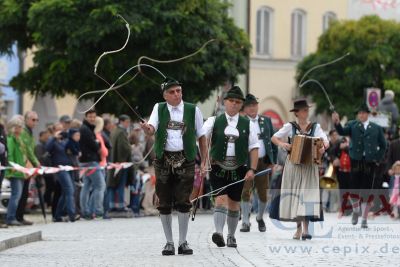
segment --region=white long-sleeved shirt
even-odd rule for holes
[[[260,158],[261,158],[265,157],[266,153],[264,141],[262,138],[258,138],[259,145],[258,156]],[[259,118],[258,114],[255,118],[248,117],[250,120],[253,125],[254,123],[254,128],[256,131],[258,137],[261,133],[261,131],[260,126],[258,122]]]
[[[258,139],[257,132],[253,123],[250,123],[250,128],[249,126],[250,133],[248,139],[249,146],[248,151],[250,151],[255,148],[259,148],[259,144]],[[207,119],[203,126],[203,131],[202,131],[207,137],[211,134],[214,124],[215,119],[216,117],[214,116]],[[227,117],[228,126],[236,129],[239,118],[239,114],[236,114],[236,115],[232,117],[225,113],[226,119]],[[235,143],[228,142],[226,156],[235,156]]]
[[[290,123],[285,123],[281,129],[274,134],[274,136],[278,138],[283,139],[290,137],[291,138],[293,134],[292,124]],[[322,138],[325,144],[329,143],[329,141],[326,135],[319,124],[317,124],[314,133],[314,137],[318,137]]]

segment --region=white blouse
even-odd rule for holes
[[[290,123],[285,123],[281,129],[274,134],[274,136],[280,139],[285,139],[289,137],[292,138],[293,133],[292,124]],[[321,124],[316,124],[316,127],[314,133],[314,137],[318,137],[322,138],[325,144],[330,142],[329,141],[327,135],[325,134],[320,125]],[[299,132],[296,128],[296,133],[298,134]],[[312,130],[310,128],[310,130],[308,133]]]

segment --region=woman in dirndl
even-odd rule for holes
[[[323,218],[320,195],[319,176],[318,164],[293,164],[287,156],[283,172],[279,204],[279,217],[275,219],[283,221],[292,221],[297,223],[297,230],[292,239],[300,239],[304,240],[313,238],[308,231],[309,221],[322,221]],[[294,102],[294,107],[290,110],[296,117],[296,121],[287,123],[277,132],[274,135],[271,140],[274,144],[290,153],[292,147],[291,141],[295,135],[304,135],[322,138],[324,146],[319,149],[321,156],[329,146],[329,142],[326,135],[322,130],[320,125],[316,123],[312,123],[308,120],[309,114],[309,106],[306,99],[299,99]]]

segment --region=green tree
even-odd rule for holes
[[[393,21],[383,20],[376,16],[366,16],[357,21],[350,20],[334,22],[325,33],[320,36],[317,51],[304,58],[298,65],[296,79],[298,84],[304,74],[311,68],[317,65],[328,62],[340,57],[350,51],[350,56],[332,65],[314,70],[306,79],[316,79],[325,87],[336,109],[339,113],[353,117],[354,109],[364,101],[364,88],[375,87],[383,89],[391,89],[400,94],[400,83],[399,79],[400,67],[400,24]],[[329,109],[329,105],[321,89],[314,83],[308,83],[300,90],[303,94],[312,96],[317,105],[317,112],[320,113]]]
[[[233,20],[227,16],[227,5],[218,0],[123,0],[119,1],[109,0],[88,1],[84,0],[0,0],[0,53],[9,53],[12,46],[16,41],[20,50],[34,49],[34,66],[24,73],[20,74],[11,81],[11,85],[21,92],[30,92],[37,95],[48,93],[58,96],[71,93],[77,96],[87,91],[107,88],[106,84],[93,74],[94,65],[97,58],[102,52],[118,49],[124,44],[126,37],[126,29],[124,23],[115,14],[120,14],[130,23],[131,39],[124,51],[104,57],[98,68],[98,73],[112,83],[127,69],[136,64],[139,57],[144,55],[164,60],[178,58],[193,52],[209,39],[218,39],[194,57],[183,61],[171,64],[158,64],[147,61],[141,62],[154,65],[167,75],[176,78],[184,84],[184,100],[189,101],[203,101],[209,97],[210,93],[227,80],[234,80],[238,74],[244,73],[246,69],[250,45],[245,33],[234,25]],[[162,81],[162,77],[150,68],[141,68],[146,76],[140,75],[135,80],[119,90],[128,100],[133,107],[137,105],[143,114],[149,114],[154,103],[162,99],[159,85]],[[129,112],[128,108],[115,93],[110,93],[95,107],[100,110],[114,113]],[[132,77],[135,72],[131,72],[121,83]]]

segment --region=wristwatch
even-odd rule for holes
[[[257,172],[257,170],[253,168],[250,168],[248,169],[253,171],[253,173],[255,173]]]

